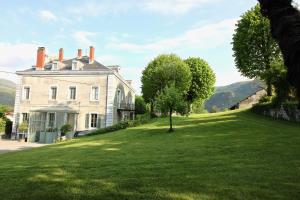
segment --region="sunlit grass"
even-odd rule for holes
[[[172,133],[167,133],[168,125],[168,119],[160,119],[150,124],[104,135],[83,138],[68,142],[30,150],[0,155],[0,199],[38,199],[114,199],[118,200],[129,199],[171,199],[180,200],[205,199],[209,200],[218,199],[288,199],[300,199],[300,125],[291,123],[271,120],[245,111],[239,111],[216,114],[194,115],[187,117],[177,117],[174,122],[176,131]]]

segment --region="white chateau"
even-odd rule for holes
[[[51,143],[59,136],[61,127],[66,124],[70,124],[74,132],[91,130],[111,126],[121,121],[134,118],[134,112],[135,92],[131,85],[131,81],[126,80],[119,74],[120,66],[105,66],[94,60],[95,47],[90,47],[89,56],[83,56],[80,48],[76,57],[71,59],[64,59],[64,51],[60,48],[58,59],[46,61],[45,47],[39,47],[37,51],[37,58],[36,65],[29,69],[16,72],[20,77],[20,82],[17,87],[14,114],[13,138],[20,133],[19,126],[24,123],[28,124],[28,132],[25,132],[29,142],[40,142]]]

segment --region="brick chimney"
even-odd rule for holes
[[[45,61],[45,47],[39,47],[37,51],[37,55],[36,68],[38,70],[42,70],[44,69]]]
[[[90,46],[90,50],[89,63],[93,63],[94,62],[94,58],[95,48],[92,46]]]
[[[59,51],[59,61],[62,62],[64,58],[64,52],[63,48],[60,48]]]
[[[82,49],[78,49],[77,59],[78,58],[82,58]]]

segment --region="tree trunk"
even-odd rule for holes
[[[267,83],[267,96],[272,96],[272,85],[268,79],[266,85]]]
[[[152,100],[150,103],[150,116],[151,118],[155,118],[156,114],[155,116],[154,108],[154,104]]]
[[[174,130],[173,131],[172,120],[172,111],[173,113],[172,109],[172,107],[169,112],[169,116],[170,126],[169,132],[173,132]]]
[[[268,55],[263,56],[265,57],[265,61],[267,73],[268,73],[266,78],[267,90],[267,96],[270,96],[268,97],[272,96],[272,87],[270,73],[269,75],[271,67],[270,60]]]
[[[299,90],[295,93],[297,94],[298,106],[298,110],[300,110],[300,91]]]

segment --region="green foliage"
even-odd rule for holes
[[[147,103],[151,103],[153,104],[158,93],[160,92],[167,86],[174,83],[177,89],[183,92],[187,92],[189,89],[191,81],[191,72],[188,65],[183,61],[175,54],[171,54],[167,55],[161,55],[156,58],[151,62],[148,65],[144,71],[141,79],[142,85],[142,91],[144,99]]]
[[[184,93],[175,87],[175,84],[171,84],[170,86],[166,86],[159,94],[156,98],[157,108],[163,113],[168,113],[170,118],[170,124],[169,132],[173,132],[172,119],[172,115],[174,111],[183,115],[188,113],[188,104],[185,99],[184,97]]]
[[[192,75],[192,79],[191,84],[189,90],[187,94],[187,98],[188,102],[192,103],[200,100],[203,101],[209,98],[214,92],[214,88],[216,80],[216,77],[213,71],[209,65],[206,61],[200,58],[195,58],[191,57],[184,61],[189,67]]]
[[[5,132],[6,120],[4,118],[0,118],[0,133],[4,133]]]
[[[260,104],[271,103],[273,98],[272,96],[268,96],[266,95],[262,97],[259,101]]]
[[[285,66],[283,62],[283,60],[275,60],[277,61],[273,61],[271,67],[269,77],[270,75],[270,78],[271,82],[275,89],[276,96],[273,100],[275,104],[281,104],[285,101],[288,100],[291,89],[286,77],[287,77],[287,71]]]
[[[18,128],[19,132],[23,132],[23,133],[28,131],[28,123],[26,122],[24,122],[20,124]]]
[[[67,124],[63,125],[60,129],[61,133],[61,136],[65,136],[68,132],[72,131],[73,127],[69,124]]]
[[[201,114],[209,112],[205,109],[204,102],[205,101],[199,100],[195,102],[194,102],[191,107],[192,107],[191,110],[192,113],[197,114]]]
[[[138,115],[145,114],[147,111],[147,107],[146,103],[143,98],[142,96],[136,96],[135,99],[135,114]]]
[[[271,62],[280,58],[281,57],[280,50],[277,44],[271,35],[270,30],[270,25],[269,20],[263,17],[260,11],[260,6],[258,5],[253,8],[242,15],[236,26],[235,33],[233,37],[233,48],[236,66],[243,75],[250,78],[260,78],[263,80],[265,80],[268,86],[268,95],[271,95],[271,84],[269,78],[269,73],[271,66]]]
[[[145,114],[143,115],[139,115],[133,120],[121,122],[112,126],[111,126],[104,128],[99,129],[92,132],[87,135],[87,136],[91,136],[96,135],[108,133],[124,129],[131,127],[136,127],[141,125],[144,124],[148,123],[150,120],[151,119],[150,114]]]
[[[5,114],[10,111],[12,110],[7,106],[5,105],[0,105],[0,118],[5,118],[6,117]]]

